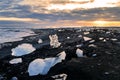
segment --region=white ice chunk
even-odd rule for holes
[[[66,56],[66,54],[63,50],[63,52],[59,53],[57,57],[50,58],[40,59],[36,59],[29,64],[28,70],[29,76],[33,76],[41,74],[42,75],[46,75],[50,69],[52,67],[58,63],[62,62],[62,60],[64,60]]]
[[[9,61],[10,64],[15,64],[22,63],[22,58],[16,58]]]
[[[79,57],[83,57],[83,51],[84,50],[78,49],[76,51],[77,56]]]
[[[91,55],[94,57],[95,57],[98,55],[96,54]]]
[[[93,39],[88,37],[83,37],[84,40],[87,41]]]
[[[80,37],[82,37],[82,35],[77,36]]]
[[[81,32],[81,29],[80,29],[75,32]]]
[[[105,38],[101,37],[100,36],[99,40],[103,40]]]
[[[46,64],[45,65],[44,59],[36,59],[30,63],[28,68],[29,76],[32,76],[40,74],[47,74],[45,72],[43,73],[44,68]]]
[[[92,29],[88,28],[90,29],[85,29],[85,31],[90,31]]]
[[[12,79],[10,80],[18,80],[18,78],[16,77],[12,77]]]
[[[15,56],[20,56],[28,54],[34,51],[35,49],[31,44],[25,43],[20,45],[19,45],[15,48],[12,49],[12,55]]]
[[[76,45],[76,47],[82,47],[84,45],[82,44],[78,44],[80,45]]]
[[[60,74],[52,76],[51,77],[55,79],[53,80],[66,80],[67,78],[67,74],[66,74],[62,73],[64,74]]]
[[[111,73],[108,72],[103,73],[107,75]]]
[[[62,44],[58,41],[58,37],[55,33],[55,35],[51,35],[49,36],[50,40],[50,45],[54,48],[56,48],[60,46]]]
[[[106,42],[106,39],[104,39],[103,42]]]
[[[60,32],[65,30],[59,29],[58,31]]]
[[[106,34],[110,34],[112,32],[107,31]]]
[[[88,41],[91,43],[95,42],[95,40],[90,40],[92,41]]]
[[[90,44],[89,47],[98,47],[96,45],[92,44]]]
[[[113,41],[117,41],[119,39],[114,38],[110,39]]]
[[[90,33],[91,32],[84,32],[84,35],[86,35]]]
[[[70,39],[70,37],[67,37],[67,39]]]
[[[38,41],[39,45],[41,43],[43,43],[43,41],[44,40],[40,39]]]

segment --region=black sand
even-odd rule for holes
[[[14,76],[18,78],[18,80],[55,80],[50,77],[52,76],[60,73],[64,73],[68,75],[67,80],[120,80],[120,32],[120,28],[117,28],[117,30],[107,30],[110,28],[100,29],[91,29],[89,32],[91,33],[84,36],[86,36],[91,38],[96,41],[91,43],[89,42],[91,41],[84,41],[83,38],[77,37],[80,35],[84,35],[83,33],[86,32],[84,29],[81,31],[77,31],[80,29],[69,29],[65,28],[67,29],[62,29],[59,31],[60,29],[35,29],[33,30],[37,35],[25,37],[24,38],[22,41],[18,41],[9,43],[5,43],[3,44],[8,44],[10,45],[3,46],[0,50],[0,80],[9,80]],[[51,68],[47,75],[44,76],[40,75],[32,77],[29,77],[27,70],[28,66],[30,62],[37,58],[41,58],[54,57],[54,56],[63,51],[65,51],[67,55],[66,59],[61,63],[58,64]],[[20,44],[22,44],[23,43],[29,43],[36,47],[36,51],[32,52],[32,53],[21,57],[23,60],[23,62],[18,64],[9,64],[9,61],[14,58],[16,57],[12,56],[11,55],[11,49],[14,48]],[[47,37],[51,34],[57,34],[59,38],[59,41],[62,43],[60,47],[58,48],[51,48],[49,44],[49,37]],[[75,53],[77,48],[76,45],[80,45],[78,44],[83,44],[83,46],[78,48],[83,50],[86,57],[78,58]],[[37,43],[38,39],[42,39],[44,41],[41,45]],[[100,37],[102,37],[107,40],[104,42],[103,40],[99,40]],[[110,39],[115,38],[117,39],[117,41],[113,41]],[[96,47],[88,45],[92,44],[96,45]],[[67,37],[70,37],[70,39],[67,39]],[[106,32],[110,32],[111,33],[106,33]],[[96,54],[95,55],[95,56],[92,55]]]

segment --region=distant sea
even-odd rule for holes
[[[1,43],[10,42],[19,41],[23,39],[22,37],[31,36],[31,35],[35,35],[35,33],[29,28],[0,28],[0,45]]]

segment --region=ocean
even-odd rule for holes
[[[0,44],[3,43],[7,42],[11,42],[23,40],[22,36],[23,37],[30,36],[32,35],[35,35],[35,33],[29,28],[24,29],[26,28],[0,28]]]

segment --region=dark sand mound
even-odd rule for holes
[[[12,45],[6,46],[0,49],[1,56],[5,54],[3,53],[8,53],[3,57],[1,57],[0,62],[0,80],[9,80],[14,76],[18,78],[18,80],[55,80],[50,76],[54,76],[54,75],[63,73],[67,74],[67,80],[120,80],[120,36],[119,27],[118,30],[109,30],[109,28],[107,29],[91,29],[90,31],[87,29],[82,29],[81,31],[78,29],[41,29],[33,30],[37,35],[25,37],[24,40],[16,42],[10,43],[8,43]],[[50,70],[47,75],[43,76],[41,75],[30,77],[29,76],[27,71],[29,63],[35,59],[38,58],[43,58],[54,57],[59,53],[63,51],[65,51],[67,55],[65,60],[62,62],[57,64],[53,67]],[[18,45],[23,43],[29,43],[33,45],[36,49],[35,51],[27,55],[26,55],[20,57],[24,60],[23,61],[22,63],[14,64],[9,64],[9,61],[14,58],[16,58],[17,57],[11,56],[11,49],[16,47]],[[61,43],[61,46],[57,48],[54,48],[50,47],[49,43],[50,41],[48,36],[51,34],[57,34]],[[82,50],[83,50],[84,54],[85,57],[82,57],[78,58],[76,54],[75,55],[77,47],[78,48]],[[83,38],[85,36],[91,38],[92,40],[85,41]],[[40,38],[44,41],[43,43],[39,44],[37,42]],[[89,34],[84,34],[84,32],[89,32]],[[77,36],[82,35],[83,37],[79,37]],[[81,43],[81,46],[77,46],[76,48],[76,45],[80,45]],[[118,39],[116,40],[113,39]]]

